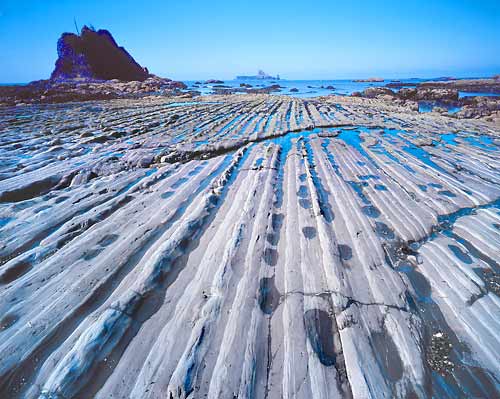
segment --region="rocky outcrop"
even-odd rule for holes
[[[466,92],[477,93],[491,93],[500,94],[500,79],[490,78],[492,79],[465,79],[448,81],[426,82],[421,83],[418,87],[425,88],[432,88],[449,89]]]
[[[457,101],[459,97],[457,90],[451,89],[427,88],[419,88],[403,88],[394,94],[398,96],[398,97],[406,100],[421,101]]]
[[[272,76],[261,70],[259,70],[257,74],[258,75],[241,75],[236,77],[237,80],[280,80],[280,75]]]
[[[0,399],[138,398],[374,399],[385,398],[499,398],[500,298],[500,206],[499,126],[479,120],[458,120],[435,114],[418,114],[381,100],[340,96],[304,100],[286,96],[239,95],[191,102],[179,102],[156,98],[0,110]]]
[[[397,89],[402,88],[413,87],[417,87],[419,83],[411,82],[392,81],[391,82],[386,84],[385,87],[391,88],[395,88]]]
[[[99,80],[107,80],[116,79],[124,81],[144,81],[150,76],[147,69],[140,66],[134,59],[123,47],[119,47],[110,32],[106,30],[96,30],[83,26],[80,35],[69,33],[63,33],[57,44],[58,58],[50,80],[86,79]]]
[[[449,116],[460,119],[473,119],[482,118],[489,121],[496,121],[500,115],[500,97],[492,96],[472,96],[460,98],[457,90],[452,88],[443,88],[423,87],[419,86],[414,88],[402,88],[398,91],[393,91],[387,87],[370,87],[361,92],[353,92],[350,97],[362,97],[368,99],[376,99],[388,103],[400,105],[414,111],[419,111],[419,105],[424,104],[435,113]],[[450,109],[455,109],[451,113]]]
[[[500,94],[500,80],[497,75],[489,79],[466,79],[440,78],[420,83],[412,82],[391,82],[385,85],[386,87],[393,88],[402,88],[415,87],[421,89],[438,89],[453,90],[472,93],[491,93]]]
[[[280,92],[282,88],[279,84],[271,84],[273,85],[262,87],[253,87],[250,85],[240,85],[240,87],[216,86],[213,87],[213,94],[222,95],[226,95],[238,93],[253,94],[268,94],[276,92]]]
[[[353,93],[353,96],[360,96],[368,98],[377,98],[383,96],[387,96],[396,97],[403,100],[420,101],[458,101],[458,94],[457,90],[449,89],[419,88],[404,88],[396,92],[387,87],[370,87],[365,89],[362,93]]]
[[[446,100],[457,101],[459,97],[457,90],[453,89],[425,89],[417,88],[416,99],[419,100]]]
[[[500,98],[492,97],[481,97],[477,96],[469,99],[459,112],[455,115],[460,118],[477,118],[491,116],[500,116]]]
[[[362,79],[356,79],[352,81],[354,82],[384,82],[384,80],[383,78],[375,77],[370,77],[372,78]]]
[[[0,105],[16,105],[46,103],[58,103],[76,101],[98,100],[124,98],[136,98],[151,94],[172,95],[195,95],[196,92],[186,93],[180,91],[188,88],[185,84],[150,74],[147,69],[140,66],[124,48],[118,46],[110,33],[106,30],[96,30],[84,27],[79,35],[64,32],[57,44],[59,57],[50,79],[35,81],[23,86],[0,86]]]
[[[395,93],[391,90],[387,88],[383,87],[370,87],[366,89],[365,89],[362,94],[364,97],[371,98],[375,98],[382,95],[388,95],[393,96]]]
[[[72,80],[62,81],[42,80],[31,83],[25,86],[0,86],[0,105],[15,105],[45,103],[59,103],[75,101],[103,100],[107,99],[128,98],[136,98],[151,94],[173,95],[188,94],[180,91],[188,88],[184,83],[158,77],[153,75],[142,81],[135,81],[125,82],[117,80],[101,81],[78,81]]]

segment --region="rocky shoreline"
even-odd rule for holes
[[[500,77],[498,75],[488,79],[450,79],[443,81],[432,81],[417,83],[414,84],[415,87],[425,89],[436,89],[451,90],[474,93],[483,93],[500,94]],[[393,82],[387,84],[386,87],[393,88],[401,88],[409,86],[408,83]]]
[[[25,86],[0,86],[0,105],[9,106],[16,105],[57,103],[128,98],[139,98],[150,95],[167,97],[190,98],[199,96],[200,92],[193,90],[188,90],[184,83],[149,75],[144,81],[135,81],[127,82],[116,80],[105,81],[92,79],[77,79],[61,81],[45,80],[33,82]],[[352,93],[352,97],[360,97],[368,99],[377,99],[390,103],[400,104],[414,111],[419,110],[419,104],[424,103],[436,113],[442,114],[452,118],[484,118],[491,121],[498,121],[500,117],[500,97],[476,96],[469,96],[460,98],[457,90],[449,88],[437,88],[425,86],[420,86],[412,88],[402,88],[396,91],[387,87],[370,87],[361,92]],[[231,87],[217,84],[212,88],[214,95],[225,96],[238,93],[250,95],[257,94],[276,94],[284,89],[278,84],[263,87],[253,87],[248,84],[243,84],[239,87]],[[452,114],[447,111],[451,108],[459,109]],[[297,92],[292,87],[289,92]]]
[[[200,92],[196,91],[202,83],[196,82],[190,91],[185,84],[153,75],[138,63],[133,58],[123,47],[119,47],[110,32],[106,30],[96,30],[84,26],[79,34],[64,33],[57,43],[58,57],[50,79],[32,82],[27,85],[15,86],[0,86],[0,106],[20,106],[30,104],[43,104],[102,100],[139,98],[152,95],[167,97],[190,98],[200,96]],[[412,87],[407,87],[409,83],[391,82],[382,87],[370,87],[361,92],[353,92],[352,97],[375,98],[388,102],[394,102],[413,110],[418,110],[422,102],[434,112],[456,118],[484,118],[490,121],[497,121],[500,117],[500,97],[487,97],[479,96],[459,97],[459,91],[491,93],[500,93],[500,78],[497,76],[490,79],[456,80],[449,79],[419,83]],[[223,80],[209,79],[204,84],[213,84],[212,90],[214,94],[224,96],[240,93],[250,95],[280,93],[284,88],[276,83],[263,87],[255,87],[245,82],[238,87],[225,86]],[[358,79],[353,82],[384,82],[383,78]],[[288,93],[298,93],[299,89],[291,87]],[[459,111],[451,114],[447,111],[452,107]],[[326,89],[333,90],[334,86],[327,86]]]
[[[481,84],[470,86],[459,86],[458,81],[444,82],[429,82],[418,84],[414,88],[403,87],[399,84],[389,84],[384,87],[370,87],[361,92],[356,92],[352,94],[353,97],[376,98],[388,102],[395,102],[407,106],[411,109],[415,110],[419,110],[419,103],[427,103],[435,112],[447,115],[454,118],[485,118],[491,121],[500,121],[500,96],[481,96],[483,95],[459,97],[459,87],[469,87],[484,93],[491,92],[496,93],[497,80],[492,80],[484,80]],[[457,112],[451,114],[447,113],[449,108],[458,108]],[[390,88],[399,87],[397,91]]]
[[[0,397],[33,399],[86,397],[175,398],[257,398],[437,398],[453,391],[457,397],[499,397],[500,367],[496,357],[500,326],[500,126],[484,118],[462,119],[412,109],[414,102],[398,99],[328,96],[308,100],[278,95],[252,94],[198,97],[194,102],[159,96],[0,108],[0,371]]]
[[[96,100],[107,100],[121,98],[139,98],[146,95],[181,96],[189,97],[193,95],[183,90],[188,87],[183,83],[150,75],[147,79],[140,81],[134,81],[126,82],[118,80],[112,80],[104,81],[88,79],[80,79],[60,81],[42,80],[30,83],[24,86],[0,86],[0,105],[8,106],[15,105],[60,103]]]
[[[102,81],[89,79],[81,80],[71,80],[59,81],[43,80],[30,83],[24,86],[0,86],[0,105],[9,106],[16,105],[57,103],[126,98],[137,98],[149,95],[178,96],[192,96],[183,90],[188,87],[183,83],[150,75],[147,79],[140,81],[122,81],[116,80]]]
[[[184,83],[158,77],[149,73],[147,69],[139,65],[134,59],[123,47],[119,47],[110,32],[106,30],[97,30],[84,26],[79,34],[63,33],[57,43],[58,58],[55,63],[55,67],[50,79],[35,81],[25,85],[0,86],[0,105],[15,105],[57,103],[124,98],[136,98],[153,94],[160,94],[165,96],[190,95],[180,91],[188,88]]]

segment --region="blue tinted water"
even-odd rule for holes
[[[338,138],[343,140],[345,142],[353,147],[362,155],[367,159],[371,159],[371,157],[369,156],[361,145],[363,141],[361,137],[360,136],[360,131],[358,130],[342,130],[340,134],[339,133]]]
[[[260,88],[269,86],[273,84],[278,84],[283,87],[280,92],[271,93],[274,94],[287,95],[304,98],[328,95],[330,94],[343,95],[350,95],[354,92],[363,90],[369,87],[380,87],[392,82],[388,79],[382,82],[355,82],[351,80],[274,80],[233,79],[235,80],[226,80],[219,85],[235,88],[239,88],[241,83],[252,85],[253,88]],[[204,95],[212,94],[213,87],[219,84],[206,84],[203,82],[197,87],[193,87],[196,81],[192,80],[190,81],[184,81],[191,89],[199,91]],[[484,93],[473,93],[459,92],[459,97],[476,96],[500,96],[500,94]],[[400,82],[404,85],[405,83],[412,84],[429,81],[429,79],[410,78],[412,79],[401,79]],[[455,113],[460,109],[456,107],[446,107],[450,113]],[[420,112],[428,112],[425,106],[425,104]],[[289,92],[293,88],[298,89],[298,92]],[[333,86],[334,90],[326,89],[327,86]],[[390,88],[394,91],[398,91],[398,88]]]
[[[459,98],[475,96],[481,96],[496,97],[500,97],[500,94],[491,93],[477,92],[465,92],[459,91]]]
[[[440,136],[442,141],[446,143],[447,144],[453,145],[457,145],[457,141],[455,140],[457,136],[455,133],[449,133],[447,134],[443,134]]]
[[[271,93],[274,94],[287,95],[304,98],[320,96],[332,94],[343,95],[349,95],[356,91],[362,91],[369,87],[377,87],[384,86],[391,81],[386,79],[384,82],[354,82],[351,80],[238,80],[227,80],[219,85],[235,88],[239,88],[241,83],[249,84],[256,88],[260,88],[269,86],[273,84],[278,84],[283,87],[280,92]],[[191,89],[199,91],[204,95],[211,94],[213,89],[217,84],[200,84],[199,87],[192,87],[196,81],[184,81]],[[417,83],[423,81],[427,81],[427,79],[408,79],[400,81],[406,83]],[[289,90],[293,88],[300,90],[295,93]],[[326,89],[327,86],[333,86],[335,90]]]
[[[404,150],[412,155],[416,158],[418,159],[428,166],[443,173],[448,174],[448,172],[444,169],[435,163],[431,160],[431,155],[421,148],[412,144],[410,145],[402,148]]]
[[[496,151],[497,149],[496,147],[492,145],[494,140],[490,137],[486,136],[470,136],[463,139],[466,141],[470,144],[477,147],[487,150],[492,150]]]
[[[356,91],[362,91],[369,87],[377,87],[384,86],[392,81],[389,78],[382,82],[355,82],[352,80],[279,80],[251,80],[253,79],[245,80],[235,79],[233,80],[227,80],[221,85],[239,88],[241,83],[249,84],[256,88],[269,86],[273,84],[278,84],[283,87],[280,92],[276,92],[275,94],[287,95],[304,98],[320,96],[331,94],[344,95],[350,95]],[[211,94],[213,89],[216,84],[205,84],[204,81],[197,87],[193,87],[195,80],[188,80],[183,82],[188,85],[189,89],[200,91],[202,95],[206,95]],[[459,98],[474,96],[485,96],[498,97],[500,94],[476,92],[459,92]],[[401,83],[413,84],[431,80],[427,79],[412,78],[410,79],[399,79]],[[0,83],[0,86],[24,86],[28,83]],[[295,93],[289,91],[293,88],[297,88],[299,91]],[[334,86],[334,90],[325,89],[328,86]],[[400,88],[390,88],[394,91],[398,91]],[[458,110],[448,110],[452,113],[458,111]],[[428,111],[419,111],[423,113]]]

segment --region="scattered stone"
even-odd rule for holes
[[[453,372],[454,368],[454,363],[450,360],[450,356],[452,349],[452,345],[448,337],[444,332],[438,331],[432,335],[430,345],[428,349],[427,357],[430,367],[441,375],[446,376]]]

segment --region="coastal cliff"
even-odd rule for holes
[[[63,33],[57,43],[58,58],[51,76],[51,80],[63,80],[79,78],[103,80],[117,79],[124,81],[144,81],[149,75],[147,68],[142,68],[123,47],[119,47],[110,32],[104,29],[96,30],[83,26],[80,35],[69,33]]]
[[[118,46],[114,38],[108,30],[97,30],[84,26],[79,35],[71,33],[63,33],[59,39],[57,45],[58,58],[55,64],[55,68],[49,79],[34,81],[26,85],[20,86],[14,85],[0,87],[0,105],[16,105],[46,103],[59,103],[75,101],[100,100],[123,98],[136,98],[154,94],[160,94],[165,96],[182,95],[189,97],[193,94],[180,91],[188,88],[184,83],[150,74],[147,68],[141,66],[134,59],[123,47]]]

